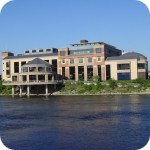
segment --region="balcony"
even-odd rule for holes
[[[3,85],[39,85],[54,84],[61,84],[64,82],[61,80],[47,80],[49,81],[41,80],[37,80],[39,81],[33,80],[29,80],[31,81],[3,81]]]

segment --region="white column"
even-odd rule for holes
[[[14,86],[12,86],[12,96],[14,96]]]
[[[20,86],[20,96],[22,96],[22,86]]]
[[[30,96],[30,87],[31,86],[27,85],[27,96]]]
[[[46,95],[48,95],[48,87],[47,83],[45,87]]]

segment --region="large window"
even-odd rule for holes
[[[93,76],[93,66],[87,66],[87,78],[88,80],[92,80]]]
[[[101,53],[101,48],[96,48],[96,53]]]
[[[130,69],[130,64],[118,64],[117,66],[117,70],[126,70]]]
[[[80,80],[84,80],[84,66],[78,66],[78,79]]]
[[[53,72],[57,73],[57,59],[53,59],[55,60],[52,60],[52,68]]]
[[[137,68],[140,69],[145,69],[145,63],[138,63]]]
[[[130,80],[131,79],[130,74],[131,73],[118,73],[117,76],[118,76],[118,80]]]
[[[19,73],[19,62],[14,62],[14,73]]]
[[[75,80],[75,67],[70,67],[69,71],[70,69],[70,80]]]
[[[112,79],[111,78],[111,70],[110,65],[106,65],[106,80]]]
[[[62,78],[65,79],[65,67],[62,67]]]
[[[98,73],[99,79],[101,82],[101,65],[98,65]]]
[[[78,55],[91,54],[93,53],[93,50],[91,49],[87,49],[83,50],[70,50],[70,55]]]

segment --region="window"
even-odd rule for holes
[[[29,53],[29,51],[25,51],[25,53]]]
[[[10,67],[10,62],[6,62],[6,67]]]
[[[6,70],[6,75],[10,75],[10,70]]]
[[[117,70],[126,70],[130,69],[130,64],[118,64],[117,66]]]
[[[86,49],[82,50],[70,50],[70,55],[78,55],[91,54],[93,53],[93,50],[91,49]]]
[[[47,52],[50,52],[52,50],[50,49],[46,49]]]
[[[62,78],[65,79],[65,67],[62,67]]]
[[[43,49],[40,49],[39,52],[43,52]]]
[[[21,66],[22,66],[27,63],[25,62],[27,61],[22,61],[24,62],[21,62]]]
[[[83,58],[79,58],[79,63],[83,63]]]
[[[45,67],[38,67],[38,72],[45,72]]]
[[[65,59],[64,60],[63,58],[62,63],[65,63]]]
[[[12,76],[12,81],[17,81],[17,76]]]
[[[70,80],[75,80],[75,67],[70,67],[69,72],[70,70]]]
[[[36,50],[32,50],[32,53],[36,53]]]
[[[19,73],[19,62],[14,62],[14,73]]]
[[[97,60],[99,63],[101,61],[101,57],[98,57]]]
[[[23,67],[23,71],[22,69],[23,72],[28,72],[28,67]]]
[[[117,76],[118,76],[118,80],[130,80],[131,79],[130,74],[131,73],[118,73]]]
[[[87,66],[87,78],[88,80],[92,80],[93,74],[93,66]]]
[[[88,58],[88,63],[92,63],[92,58]]]
[[[29,67],[29,72],[36,72],[36,67]]]
[[[145,69],[145,64],[143,63],[139,63],[137,66],[138,69]]]
[[[84,80],[84,66],[78,66],[78,79],[80,80]]]
[[[49,63],[49,60],[43,60],[45,61]]]
[[[70,64],[74,64],[74,59],[70,59]]]
[[[111,78],[111,69],[110,65],[106,65],[106,80],[112,79]]]
[[[27,81],[27,76],[25,75],[22,76],[22,81]]]
[[[60,56],[65,56],[66,55],[65,51],[60,51]]]
[[[101,48],[96,48],[96,53],[101,53]]]

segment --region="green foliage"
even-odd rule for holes
[[[89,83],[85,82],[85,83],[80,81],[76,82],[74,82],[66,81],[64,87],[60,90],[63,92],[67,93],[84,94],[92,94],[109,93],[127,93],[140,92],[147,91],[145,90],[150,89],[150,80],[139,79],[133,80],[121,80],[117,81],[117,80],[112,79],[110,80],[101,82],[97,80],[98,81],[93,80],[95,81]]]
[[[0,94],[11,94],[11,90],[12,86],[6,86],[2,85],[2,82],[4,81],[0,80]]]
[[[115,89],[117,86],[117,81],[113,79],[109,79],[111,80],[108,80],[109,85],[111,89]]]

